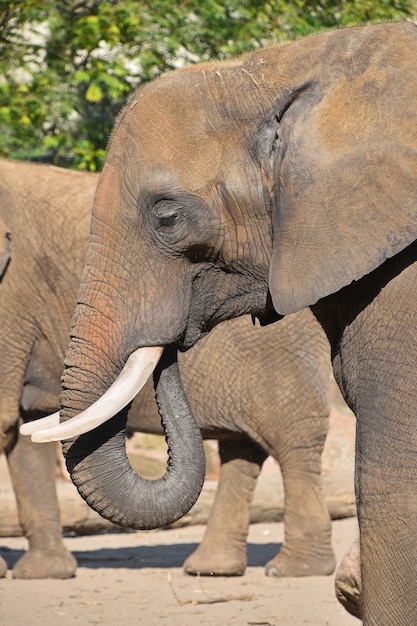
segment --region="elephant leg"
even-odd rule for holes
[[[190,555],[184,564],[184,569],[187,574],[230,576],[244,575],[247,559],[246,544],[250,518],[250,508],[257,479],[263,463],[268,455],[259,445],[248,439],[244,443],[237,441],[219,441],[219,451],[221,463],[218,486],[202,542],[195,552]]]
[[[387,421],[378,417],[371,428],[367,427],[359,414],[357,433],[356,482],[360,535],[361,588],[360,611],[365,626],[388,626],[393,624],[404,626],[415,626],[417,618],[417,597],[415,590],[417,575],[417,544],[416,540],[417,516],[417,470],[415,461],[417,449],[414,425],[408,424],[398,415]],[[390,420],[395,435],[383,434]],[[379,434],[375,436],[375,426]],[[364,430],[369,430],[367,437]]]
[[[347,551],[336,573],[335,580],[335,588],[336,596],[339,601],[349,613],[358,618],[361,619],[360,601],[361,591],[360,549],[359,536],[352,544]]]
[[[417,544],[416,539],[417,517],[417,481],[415,420],[408,421],[410,414],[415,413],[416,399],[410,399],[413,405],[408,412],[403,402],[400,413],[393,410],[390,418],[378,415],[376,405],[373,414],[367,410],[364,418],[359,410],[357,420],[356,467],[356,486],[360,535],[361,586],[360,611],[365,626],[386,626],[390,625],[413,626],[417,623],[417,596],[415,589],[417,574]],[[389,391],[395,393],[395,387],[400,388],[400,381],[393,376]],[[381,398],[381,393],[374,389],[375,399]],[[385,399],[387,390],[385,385]]]
[[[327,415],[321,420],[315,416],[314,423],[315,433],[308,429],[306,420],[301,423],[295,446],[294,444],[294,433],[290,436],[286,446],[285,441],[281,441],[279,454],[277,459],[280,465],[283,481],[285,498],[284,515],[284,541],[278,554],[266,564],[266,573],[270,576],[285,577],[321,575],[333,574],[336,563],[331,541],[331,522],[323,492],[321,478],[321,455],[324,443],[323,431],[327,433]]]
[[[76,568],[76,561],[63,543],[58,501],[56,492],[55,477],[56,453],[55,444],[33,444],[29,437],[18,436],[15,447],[7,455],[10,473],[16,497],[19,519],[24,535],[28,538],[29,548],[26,554],[18,560],[13,569],[13,577],[26,579],[41,578],[51,578],[64,579],[74,576]]]
[[[285,505],[284,512],[284,541],[278,554],[266,564],[266,572],[268,576],[285,577],[294,577],[333,574],[335,567],[335,558],[331,543],[331,521],[324,500],[319,475],[315,481],[310,474],[304,475],[295,473],[287,475],[284,479]]]
[[[417,283],[415,263],[398,272],[397,260],[392,265],[386,265],[397,273],[388,283],[382,271],[357,284],[347,300],[352,308],[345,312],[346,300],[335,296],[326,303],[329,322],[328,334],[334,343],[333,365],[336,378],[347,402],[356,415],[355,483],[360,539],[360,613],[365,626],[415,626],[417,622],[417,595],[415,591],[417,576],[417,435],[416,431],[417,405],[416,381],[417,377],[417,318],[415,302]],[[331,335],[335,327],[343,329],[343,336]],[[329,312],[337,314],[337,327],[332,320]],[[321,317],[326,325],[326,315]]]

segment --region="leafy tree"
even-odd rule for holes
[[[215,58],[225,58],[259,46],[303,36],[316,30],[366,21],[390,20],[413,16],[417,0],[345,0],[322,2],[310,0],[156,0],[152,2],[127,0],[21,0],[13,2],[0,0],[0,155],[21,158],[37,158],[76,168],[95,170],[101,168],[107,142],[115,117],[135,87],[182,64]]]

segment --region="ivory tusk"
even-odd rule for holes
[[[20,434],[27,436],[37,431],[51,427],[59,424],[59,411],[56,412],[42,418],[41,418],[22,424],[20,428]]]
[[[68,439],[88,432],[110,419],[127,405],[137,394],[148,380],[159,360],[163,351],[164,347],[148,347],[138,349],[129,356],[123,369],[115,381],[97,401],[80,414],[62,423],[57,423],[56,413],[36,421],[21,426],[20,433],[25,434],[31,434],[32,441],[40,443]]]

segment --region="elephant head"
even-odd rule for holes
[[[65,430],[72,418],[100,398],[118,376],[136,349],[157,361],[161,349],[186,349],[221,321],[248,313],[265,320],[298,311],[364,276],[417,238],[417,135],[415,131],[415,104],[417,100],[417,63],[409,50],[415,49],[417,32],[413,24],[379,25],[319,34],[290,44],[257,51],[232,61],[200,64],[167,75],[139,89],[117,121],[95,197],[88,255],[72,325],[63,381],[61,424],[55,431],[37,433],[38,439],[70,437],[64,444],[69,470],[82,495],[103,515],[119,523],[140,527],[162,524],[181,514],[195,496],[177,506],[186,491],[199,492],[201,471],[191,487],[189,481],[199,436],[180,444],[179,458],[189,452],[180,470],[176,470],[177,455],[171,469],[174,478],[164,490],[146,482],[146,490],[128,465],[123,444],[123,411],[94,430],[75,438],[83,430]],[[167,387],[181,395],[177,372]],[[130,391],[119,406],[111,406],[110,415],[116,414],[131,397]],[[155,500],[171,499],[163,514]],[[152,513],[148,521],[142,510],[149,500]],[[145,357],[147,376],[152,368]]]

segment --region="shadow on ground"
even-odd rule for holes
[[[77,560],[78,566],[90,569],[107,568],[124,568],[131,569],[154,568],[181,568],[184,561],[197,547],[199,543],[181,543],[167,545],[109,548],[87,551],[74,551],[73,555]],[[262,567],[275,556],[282,544],[272,543],[260,544],[248,543],[247,547],[248,561],[248,567]],[[10,570],[18,560],[24,554],[23,550],[0,547],[0,554],[6,562]]]

